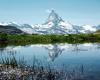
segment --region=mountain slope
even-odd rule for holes
[[[18,29],[19,29],[24,32],[30,34],[70,34],[85,33],[90,33],[94,32],[99,29],[100,29],[100,25],[96,26],[92,26],[88,25],[80,26],[74,25],[68,22],[63,20],[54,10],[52,10],[47,19],[46,22],[45,22],[42,24],[31,25],[27,24],[18,24],[13,22],[7,23],[0,23],[0,25],[5,26],[13,26],[17,28]]]
[[[31,25],[27,24],[19,24],[11,22],[12,23],[7,24],[10,26],[13,26],[17,28],[26,33],[32,34],[34,30],[33,29]]]
[[[4,33],[13,34],[20,34],[24,32],[22,31],[21,30],[16,28],[17,27],[12,26],[0,25],[0,33]]]
[[[70,23],[65,21],[60,17],[59,16],[56,12],[55,14],[55,12],[53,9],[49,15],[49,17],[48,17],[46,22],[44,24],[40,25],[39,24],[34,26],[33,29],[36,31],[33,33],[44,34],[69,34],[84,33],[89,33],[97,31],[96,30],[96,28],[88,25],[82,26],[73,25]]]

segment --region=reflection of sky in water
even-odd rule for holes
[[[4,55],[8,56],[8,53],[12,51],[13,52],[15,51],[16,54],[15,54],[17,58],[22,58],[23,56],[25,60],[30,64],[31,64],[34,56],[44,62],[51,62],[56,65],[60,65],[64,64],[69,65],[76,65],[80,64],[91,65],[100,65],[100,48],[99,50],[100,45],[95,43],[96,44],[86,43],[84,44],[55,44],[51,45],[53,44],[43,45],[39,44],[35,45],[23,46],[9,46],[4,49],[5,50],[1,52],[3,53],[2,56],[6,56]]]
[[[98,43],[93,44],[91,43],[86,43],[84,44],[55,44],[51,45],[53,44],[44,45],[40,44],[24,46],[9,46],[5,48],[0,48],[0,57],[11,56],[9,55],[14,54],[18,60],[24,57],[24,60],[28,61],[27,62],[27,64],[32,65],[33,58],[34,56],[38,59],[45,65],[45,64],[48,65],[45,63],[50,63],[54,67],[59,69],[59,68],[63,67],[64,70],[68,69],[69,71],[74,69],[76,70],[81,66],[83,65],[84,67],[84,72],[86,72],[86,74],[95,76],[95,78],[99,78],[95,80],[100,80],[100,52],[100,44]],[[65,66],[62,66],[63,65]]]

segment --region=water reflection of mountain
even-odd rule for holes
[[[6,47],[0,47],[0,55],[4,54],[2,55],[6,54],[5,53],[14,55],[14,54],[18,53],[18,47],[20,46],[8,46]],[[22,47],[20,47],[20,48],[21,48]]]
[[[77,53],[81,51],[88,51],[88,47],[87,49],[86,46],[79,44],[72,44],[73,47],[72,51],[77,52]],[[80,47],[80,45],[81,45],[81,46]],[[82,46],[83,46],[83,47],[82,48]]]
[[[51,61],[54,61],[57,57],[61,55],[64,50],[66,50],[64,53],[66,52],[66,54],[68,50],[70,54],[70,52],[79,53],[81,52],[79,51],[85,51],[89,50],[100,49],[100,44],[98,43],[93,43],[95,44],[91,43],[77,44],[72,44],[63,43],[59,44],[45,44],[47,45],[41,44],[30,45],[24,46],[9,46],[3,47],[5,46],[1,47],[0,48],[0,53],[4,53],[2,54],[6,53],[10,53],[13,54],[22,52],[23,49],[23,51],[27,49],[27,51],[33,50],[32,51],[34,50],[34,52],[36,47],[37,50],[41,50],[42,48],[42,47],[46,49],[47,52],[48,50],[49,59],[50,57]],[[31,52],[30,53],[31,55]]]
[[[59,47],[59,45],[55,44],[51,46],[49,46],[47,47],[46,45],[45,49],[48,50],[48,53],[51,60],[54,61],[60,54],[61,56],[61,54],[64,49]]]
[[[48,53],[51,60],[54,61],[60,54],[61,56],[61,54],[64,50],[72,52],[76,52],[79,53],[81,51],[88,51],[90,49],[94,49],[92,48],[96,45],[93,46],[93,44],[85,43],[87,44],[52,44],[44,46],[42,47],[45,47],[46,50],[48,50]]]

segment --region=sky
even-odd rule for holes
[[[96,25],[100,24],[100,0],[0,0],[0,22],[15,22],[20,23],[24,24],[22,23],[35,24],[41,24],[45,22],[49,14],[50,10],[54,9],[59,15],[60,16],[61,16],[63,20],[68,21],[73,24],[78,25]]]

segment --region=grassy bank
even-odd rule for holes
[[[30,44],[41,43],[46,43],[44,44],[49,43],[65,43],[63,42],[72,43],[78,43],[93,42],[100,42],[100,34],[73,34],[59,35],[40,35],[34,34],[30,35],[26,34],[19,34],[13,35],[2,33],[0,33],[0,42],[2,43],[3,42],[11,44],[22,45]]]
[[[64,68],[61,69],[57,69],[52,66],[50,65],[52,64],[47,63],[46,65],[42,65],[44,64],[39,62],[41,61],[37,60],[39,59],[33,58],[33,64],[31,65],[24,64],[27,62],[23,60],[25,59],[17,60],[15,56],[11,55],[10,57],[1,58],[0,61],[0,80],[67,80],[65,79],[72,80],[85,80],[84,70],[84,66],[82,65],[80,65],[78,70],[74,68],[73,67],[71,71],[66,70],[67,66],[64,70]],[[64,65],[63,67],[65,67]],[[87,74],[86,76],[88,76]]]

